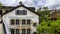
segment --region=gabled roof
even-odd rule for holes
[[[36,9],[33,7],[27,7],[22,4],[22,2],[20,2],[21,4],[19,6],[15,7],[8,7],[10,8],[14,8],[2,14],[3,15],[4,15],[20,7],[23,7],[27,9],[36,14],[39,15],[38,13],[34,11]]]

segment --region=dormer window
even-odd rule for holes
[[[27,11],[25,10],[16,10],[16,15],[27,15]]]

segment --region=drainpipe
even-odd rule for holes
[[[1,10],[0,19],[1,17],[1,22],[3,26],[4,34],[6,34],[6,30],[5,25],[3,22],[2,15],[3,17],[2,12]]]
[[[4,34],[6,34],[5,24],[2,22],[4,31]]]

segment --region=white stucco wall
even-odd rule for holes
[[[3,21],[4,19],[8,26],[9,24],[10,26],[10,19],[31,19],[32,21],[37,23],[38,25],[39,21],[39,16],[36,14],[22,7],[21,7],[17,8],[18,9],[11,11],[13,12],[8,13],[3,16]],[[17,10],[27,10],[27,15],[16,15],[15,12]],[[32,30],[35,31],[35,29]]]

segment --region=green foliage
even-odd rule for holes
[[[44,32],[43,33],[47,32],[49,34],[54,34],[56,32],[54,31],[60,32],[60,20],[55,20],[57,21],[51,20],[47,21],[48,22],[44,21],[38,26],[37,25],[37,29],[38,33]]]
[[[2,3],[0,3],[0,6],[2,6]]]
[[[41,15],[40,18],[40,22],[44,21],[43,20],[47,21],[47,18],[50,13],[50,10],[48,10],[48,7],[43,7],[43,9],[42,11],[40,7],[37,11],[37,13]]]
[[[40,25],[38,26],[37,27],[38,34],[42,33],[45,34],[55,34],[56,32],[60,32],[60,16],[56,18],[59,18],[56,20],[49,20],[49,16],[48,18],[50,11],[51,10],[47,10],[41,11],[41,7],[38,11],[38,12],[41,16],[40,17]],[[44,9],[45,9],[45,8],[44,7]]]

